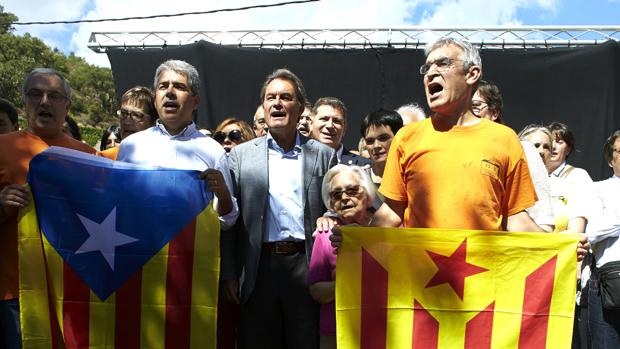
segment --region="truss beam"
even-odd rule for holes
[[[509,28],[505,27],[429,28],[353,29],[322,30],[318,29],[224,31],[137,32],[93,32],[87,45],[95,52],[104,53],[109,49],[159,48],[189,44],[202,40],[228,46],[283,49],[355,49],[388,47],[401,48],[422,48],[428,42],[444,37],[452,37],[466,39],[482,48],[495,49],[591,46],[610,40],[620,41],[620,26],[566,26],[562,27],[542,26],[538,27],[525,26]]]

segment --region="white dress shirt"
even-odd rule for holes
[[[305,240],[303,197],[302,193],[303,185],[303,165],[300,136],[297,132],[295,145],[292,150],[287,152],[279,146],[269,132],[267,136],[268,148],[268,165],[269,187],[268,204],[265,225],[266,232],[263,238],[264,242],[287,241],[298,241]]]
[[[568,167],[565,161],[554,171],[550,174],[551,194],[555,217],[562,215],[566,216],[568,220],[579,217],[587,218],[587,215],[590,210],[592,186],[593,181],[587,172],[583,169],[572,166]]]
[[[592,211],[588,218],[588,224],[586,228],[588,239],[592,246],[596,261],[596,264],[599,268],[607,262],[616,261],[620,261],[620,242],[618,241],[620,234],[620,177],[616,176],[612,176],[611,178],[594,183],[594,195],[595,199]]]
[[[120,146],[117,160],[137,164],[187,170],[203,171],[207,169],[216,169],[222,173],[229,191],[233,193],[231,177],[226,153],[219,143],[199,132],[193,122],[176,135],[170,135],[158,119],[155,126],[140,132],[135,133],[124,139]],[[235,223],[239,213],[236,198],[232,195],[233,209],[228,214],[219,217],[222,229],[227,229]],[[217,197],[214,197],[214,207],[217,207]]]

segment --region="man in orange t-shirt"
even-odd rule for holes
[[[153,126],[158,117],[154,104],[154,94],[149,88],[141,86],[135,86],[125,92],[121,98],[121,105],[117,113],[120,120],[120,130],[121,140],[125,139],[132,134],[149,128]],[[116,161],[120,147],[118,143],[115,147],[101,151],[97,154]]]
[[[27,123],[25,130],[0,135],[0,208],[0,348],[21,348],[19,324],[18,277],[17,211],[28,204],[30,197],[29,190],[24,187],[28,170],[29,162],[33,157],[50,146],[61,146],[95,154],[95,149],[66,135],[63,131],[63,125],[71,103],[71,90],[64,77],[52,69],[39,68],[32,71],[25,79],[22,91]]]
[[[471,101],[476,84],[481,76],[481,60],[477,49],[467,42],[449,38],[429,44],[425,51],[427,58],[420,71],[423,76],[428,105],[434,113],[429,119],[403,127],[394,138],[389,154],[380,191],[386,199],[384,204],[376,213],[371,224],[377,226],[392,226],[519,231],[541,231],[524,210],[535,203],[537,199],[522,148],[516,134],[507,127],[478,118],[471,112]]]
[[[429,119],[401,128],[392,142],[379,192],[385,197],[384,203],[375,213],[369,225],[381,227],[401,227],[443,228],[535,232],[543,231],[524,210],[534,204],[537,199],[522,148],[515,133],[506,127],[477,117],[472,113],[472,98],[477,83],[481,76],[481,60],[477,49],[468,42],[452,38],[443,38],[425,46],[426,62],[419,68],[423,78],[428,105],[434,113]],[[587,252],[587,237],[583,233],[577,248],[578,260],[582,260]],[[338,228],[330,238],[334,247],[338,248],[342,239]],[[326,230],[327,220],[318,220],[319,230]]]

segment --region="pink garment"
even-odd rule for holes
[[[311,285],[318,282],[325,281],[334,281],[336,274],[336,255],[329,239],[332,233],[330,232],[317,234],[314,242],[308,274],[308,284]],[[320,335],[332,336],[336,334],[335,302],[331,302],[326,304],[321,304],[320,309]]]

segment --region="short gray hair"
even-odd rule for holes
[[[402,112],[409,112],[417,115],[421,117],[421,119],[426,119],[426,115],[424,109],[417,103],[412,102],[401,106],[396,110],[397,113],[402,115]]]
[[[159,65],[156,71],[154,79],[153,87],[156,92],[157,88],[157,84],[161,74],[165,71],[173,71],[181,75],[185,76],[188,80],[189,86],[191,90],[193,95],[199,96],[200,90],[200,80],[198,72],[194,66],[184,61],[180,60],[169,60]]]
[[[322,198],[325,205],[328,209],[332,210],[332,205],[330,197],[331,183],[334,177],[339,174],[345,172],[352,172],[357,176],[359,184],[367,194],[370,203],[372,204],[376,195],[376,188],[370,177],[366,171],[360,167],[355,165],[348,166],[343,164],[338,164],[330,169],[324,176],[322,187]]]
[[[65,93],[69,101],[71,101],[72,91],[67,81],[63,75],[59,72],[51,68],[35,68],[26,76],[23,82],[22,87],[22,102],[24,102],[27,91],[26,91],[29,81],[36,75],[54,75],[58,77],[62,82]]]
[[[532,134],[539,131],[545,134],[549,137],[550,142],[553,142],[553,137],[550,131],[547,127],[541,125],[535,124],[532,124],[525,126],[518,134],[519,139],[523,141],[527,141],[527,138]]]
[[[470,42],[456,38],[447,37],[445,38],[441,38],[433,42],[428,43],[425,47],[424,51],[426,58],[434,50],[444,46],[453,45],[460,47],[463,51],[460,58],[463,62],[463,68],[466,72],[473,66],[479,66],[482,72],[482,63],[480,55],[478,49],[471,44]]]

